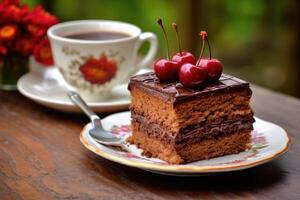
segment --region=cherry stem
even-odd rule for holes
[[[198,60],[197,61],[196,66],[198,66],[203,55],[205,47],[205,40],[202,40],[202,45],[200,55]]]
[[[199,35],[201,36],[202,40],[202,45],[200,55],[198,60],[197,61],[196,66],[198,66],[203,55],[205,47],[205,43],[206,41],[209,48],[209,60],[213,59],[212,58],[210,44],[208,39],[208,35],[206,31],[201,31]]]
[[[198,34],[201,36],[202,41],[202,45],[200,55],[197,61],[196,66],[198,66],[203,55],[205,47],[205,43],[207,36],[207,32],[206,31],[202,31]]]
[[[163,25],[162,19],[160,18],[158,18],[157,23],[159,24],[163,31],[166,45],[167,49],[167,57],[169,61],[170,59],[169,45],[167,35],[165,29]]]
[[[210,45],[207,35],[206,37],[206,41],[208,45],[209,49],[209,58],[211,61],[212,58]]]
[[[173,22],[172,25],[173,28],[176,33],[176,36],[178,45],[178,49],[180,53],[181,56],[182,54],[182,52],[181,45],[179,37],[178,28],[177,24]]]

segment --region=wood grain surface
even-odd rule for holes
[[[16,92],[0,92],[0,200],[23,199],[32,199],[36,200],[47,199],[154,199],[162,200],[169,199],[300,199],[300,100],[253,86],[254,95],[251,102],[257,117],[277,123],[287,130],[292,140],[289,152],[277,159],[267,164],[243,171],[226,173],[220,175],[197,177],[174,177],[159,175],[133,168],[123,166],[101,158],[84,148],[79,139],[79,132],[88,121],[84,115],[68,114],[52,110],[39,105],[27,99]]]

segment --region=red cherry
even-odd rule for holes
[[[154,64],[154,70],[156,75],[162,83],[163,82],[173,82],[178,80],[178,75],[180,66],[179,63],[172,61],[164,59],[158,59]]]
[[[188,63],[195,64],[196,62],[196,60],[194,56],[189,52],[183,52],[175,54],[172,58],[172,61],[178,62],[181,66],[182,65],[186,63]]]
[[[204,58],[200,60],[198,67],[202,68],[207,71],[207,76],[208,74],[209,81],[217,81],[220,77],[223,71],[223,67],[222,63],[218,60],[213,58],[213,59]]]
[[[206,69],[201,68],[189,63],[185,63],[187,64],[182,65],[180,69],[179,78],[183,86],[187,87],[191,87],[196,86],[202,83],[206,80],[207,74],[208,73],[204,70]]]

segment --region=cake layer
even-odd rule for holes
[[[226,94],[221,93],[216,96],[210,96],[205,98],[193,99],[175,104],[163,101],[161,99],[142,89],[138,85],[133,85],[131,88],[132,101],[131,108],[132,113],[144,116],[149,120],[149,122],[158,124],[172,132],[179,132],[185,128],[197,124],[206,123],[215,124],[220,123],[225,120],[235,121],[244,118],[248,119],[253,117],[253,113],[249,105],[249,101],[251,96],[251,92],[249,88],[246,88],[242,91],[236,91]]]
[[[217,138],[226,136],[236,132],[249,131],[253,130],[253,118],[246,120],[238,121],[225,121],[221,124],[212,124],[200,125],[184,132],[177,133],[173,133],[168,130],[163,128],[157,124],[150,123],[147,119],[142,116],[132,115],[132,122],[131,122],[133,130],[141,130],[146,133],[147,133],[149,138],[155,138],[166,144],[170,144],[177,147],[181,147],[184,146],[207,139]]]
[[[157,157],[168,162],[173,164],[177,164],[212,158],[226,155],[238,153],[246,150],[249,146],[250,141],[251,137],[251,131],[243,131],[234,133],[229,135],[225,135],[222,137],[204,139],[199,142],[195,142],[187,146],[180,148],[171,144],[165,143],[158,139],[159,138],[149,137],[147,132],[137,126],[133,125],[132,127],[133,135],[127,140],[131,143],[133,143],[143,150],[144,155],[151,157]]]
[[[163,142],[155,138],[149,137],[148,137],[147,133],[142,130],[139,130],[136,126],[132,126],[132,129],[133,133],[127,140],[129,143],[137,145],[137,147],[143,149],[143,155],[147,156],[148,157],[156,157],[173,164],[177,164],[185,162],[184,161],[177,153],[174,147],[170,144],[163,143]]]
[[[214,139],[210,139],[204,140],[198,143],[194,143],[186,147],[181,149],[178,153],[182,159],[186,162],[190,162],[200,160],[212,158],[232,154],[236,154],[244,151],[250,148],[251,136],[251,131],[244,131],[240,132],[237,132],[233,134],[228,135],[224,137]]]

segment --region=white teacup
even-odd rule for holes
[[[48,30],[48,35],[51,44],[54,60],[65,80],[69,84],[87,99],[97,99],[106,96],[113,87],[129,79],[129,77],[142,68],[150,65],[157,51],[157,37],[152,33],[147,32],[143,33],[137,26],[122,22],[103,20],[82,20],[78,21],[74,21],[61,23],[53,26]],[[111,39],[82,39],[79,35],[96,33],[103,34],[116,33],[117,38]],[[136,62],[139,49],[144,41],[150,41],[150,46],[149,51],[143,59],[138,64]]]

